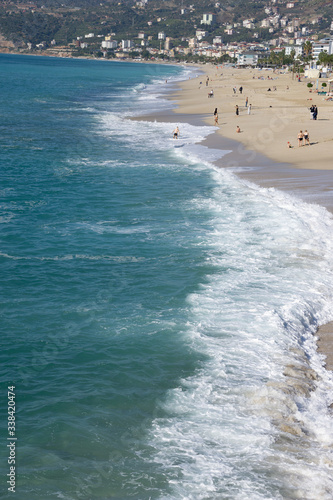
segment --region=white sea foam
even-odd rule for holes
[[[38,256],[30,255],[24,256],[14,255],[8,254],[4,252],[0,252],[0,257],[13,260],[41,261],[65,261],[77,259],[78,260],[92,260],[111,261],[120,263],[127,262],[142,262],[146,259],[143,257],[138,257],[127,255],[118,255],[116,256],[100,254],[102,255],[75,254],[70,254],[50,256]]]
[[[123,234],[150,233],[151,228],[145,225],[137,224],[139,225],[131,225],[126,227],[122,226],[118,226],[116,221],[110,223],[110,222],[103,221],[103,222],[94,223],[94,224],[86,222],[82,222],[75,224],[75,228],[81,229],[84,231],[88,230],[99,234],[108,233]]]
[[[165,98],[167,94],[174,90],[174,84],[179,81],[194,77],[201,72],[197,68],[189,66],[189,67],[184,66],[182,72],[177,74],[171,75],[165,79],[157,78],[152,79],[148,85],[140,84],[132,88],[136,98],[135,104],[136,105],[126,109],[126,116],[139,116],[148,112],[151,113],[155,111],[159,111],[173,108],[173,102]],[[168,85],[165,84],[167,80]]]
[[[151,149],[168,150],[173,153],[186,158],[191,154],[194,162],[199,157],[214,161],[223,156],[227,151],[216,149],[210,149],[199,144],[202,141],[210,134],[215,132],[215,127],[204,126],[200,127],[177,121],[173,123],[142,121],[139,122],[126,119],[120,116],[116,113],[107,113],[100,115],[99,132],[106,136],[119,138],[122,142],[123,146],[129,148],[146,149],[148,144]],[[178,125],[180,129],[180,140],[173,139],[173,130]]]
[[[210,249],[210,262],[217,270],[199,292],[187,297],[193,316],[188,326],[188,340],[199,352],[207,355],[208,360],[194,377],[182,381],[161,404],[169,417],[154,420],[149,440],[156,450],[156,461],[163,464],[171,478],[172,495],[164,498],[243,498],[256,499],[299,498],[310,500],[329,500],[333,496],[332,465],[333,428],[328,406],[333,402],[333,376],[324,369],[322,357],[317,353],[314,335],[318,326],[333,319],[333,293],[331,285],[333,278],[333,225],[331,215],[322,207],[308,204],[274,189],[265,189],[235,178],[232,173],[218,169],[202,161],[203,150],[192,148],[187,160],[200,163],[194,168],[209,168],[216,185],[212,198],[192,200],[193,210],[210,212],[213,230],[197,243]]]

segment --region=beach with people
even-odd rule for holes
[[[301,77],[301,81],[289,72],[229,67],[206,65],[209,86],[214,95],[214,103],[207,105],[206,90],[199,82],[205,80],[202,76],[179,83],[182,93],[177,92],[175,96],[177,105],[176,114],[200,115],[208,125],[214,122],[210,119],[212,106],[218,107],[220,118],[218,137],[234,139],[236,126],[239,125],[244,133],[236,138],[247,148],[264,155],[278,163],[287,163],[301,169],[333,170],[333,131],[332,127],[333,117],[333,101],[329,100],[323,95],[318,95],[315,88],[317,81]],[[297,135],[301,129],[308,129],[311,139],[311,148],[297,149]],[[318,116],[314,120],[310,110],[311,106],[317,106]],[[315,83],[311,90],[306,86],[309,82]],[[288,140],[292,147],[287,147]],[[322,86],[319,80],[319,91]]]
[[[210,85],[214,92],[214,105],[218,107],[220,115],[219,128],[214,136],[209,136],[206,142],[213,148],[219,147],[227,139],[238,141],[230,146],[233,151],[219,162],[219,166],[232,168],[237,174],[265,187],[274,187],[292,192],[308,201],[322,204],[333,213],[333,109],[333,101],[316,92],[316,80],[301,78],[289,72],[216,66],[211,66],[206,70]],[[183,92],[175,94],[177,105],[175,113],[201,116],[205,124],[212,124],[212,120],[208,114],[209,107],[202,96],[202,87],[196,83],[203,78],[202,77],[178,83]],[[326,357],[326,367],[333,371],[333,323],[318,329],[319,349]],[[299,145],[298,134],[301,129],[307,133]],[[309,81],[315,83],[311,90],[306,86]],[[243,89],[247,96],[244,100]]]

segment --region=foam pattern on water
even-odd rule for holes
[[[199,243],[210,248],[210,261],[219,271],[202,286],[202,291],[187,297],[194,317],[188,326],[188,335],[194,347],[209,358],[195,376],[185,380],[161,404],[170,417],[155,420],[151,434],[151,442],[156,448],[156,461],[163,464],[172,478],[173,492],[169,498],[244,498],[258,499],[279,498],[328,499],[332,496],[333,484],[331,477],[333,432],[328,406],[333,400],[332,373],[323,370],[321,357],[317,354],[314,336],[317,326],[333,318],[332,273],[332,218],[324,208],[307,204],[272,189],[266,190],[233,178],[230,174],[210,167],[216,184],[213,196],[209,199],[193,200],[193,208],[210,212],[212,229]]]

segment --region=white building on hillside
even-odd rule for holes
[[[285,51],[285,55],[290,56],[293,50],[295,53],[294,58],[296,58],[303,55],[303,47],[298,45],[290,45],[292,46],[288,46],[284,47]]]
[[[217,36],[213,38],[213,44],[215,45],[224,43],[222,42],[222,38],[221,36]]]
[[[203,14],[203,17],[201,21],[201,24],[210,25],[212,25],[216,23],[216,15],[212,13],[205,13],[207,14]]]
[[[105,49],[114,49],[118,47],[118,45],[117,41],[111,40],[105,40],[101,42],[101,47]]]
[[[253,29],[254,28],[254,24],[252,20],[251,19],[247,19],[243,21],[243,27],[250,29]]]
[[[197,29],[196,32],[196,36],[198,40],[203,40],[201,39],[205,37],[205,35],[206,37],[208,33],[206,31],[199,29]]]
[[[314,59],[318,59],[319,55],[321,52],[325,52],[330,55],[333,54],[333,38],[324,38],[318,42],[314,42],[312,45],[312,54],[314,58]]]
[[[122,49],[132,48],[134,46],[134,42],[131,40],[122,40],[121,43]]]
[[[261,27],[266,28],[268,28],[270,26],[270,22],[269,19],[263,19],[261,22]]]

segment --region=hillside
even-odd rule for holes
[[[113,32],[115,37],[129,39],[137,37],[138,32],[144,30],[147,36],[157,37],[158,32],[163,31],[171,38],[194,37],[196,27],[203,27],[200,23],[204,13],[215,13],[217,22],[212,26],[203,26],[210,36],[222,35],[225,39],[224,28],[229,23],[236,26],[235,32],[228,36],[228,41],[239,40],[249,41],[253,36],[253,29],[258,29],[258,39],[267,39],[280,34],[281,28],[274,27],[269,30],[261,27],[262,21],[269,16],[276,15],[290,19],[299,18],[300,26],[308,25],[311,31],[319,34],[329,34],[331,22],[333,18],[333,2],[326,0],[308,0],[294,1],[294,6],[290,8],[286,2],[254,0],[226,0],[222,2],[207,0],[191,0],[191,4],[172,0],[142,0],[141,2],[133,0],[30,0],[3,0],[0,9],[0,33],[7,43],[12,42],[23,47],[29,43],[34,46],[43,42],[47,46],[53,39],[57,45],[66,45],[79,37],[91,32],[100,37]],[[255,28],[247,29],[242,24],[245,19],[250,19]]]

